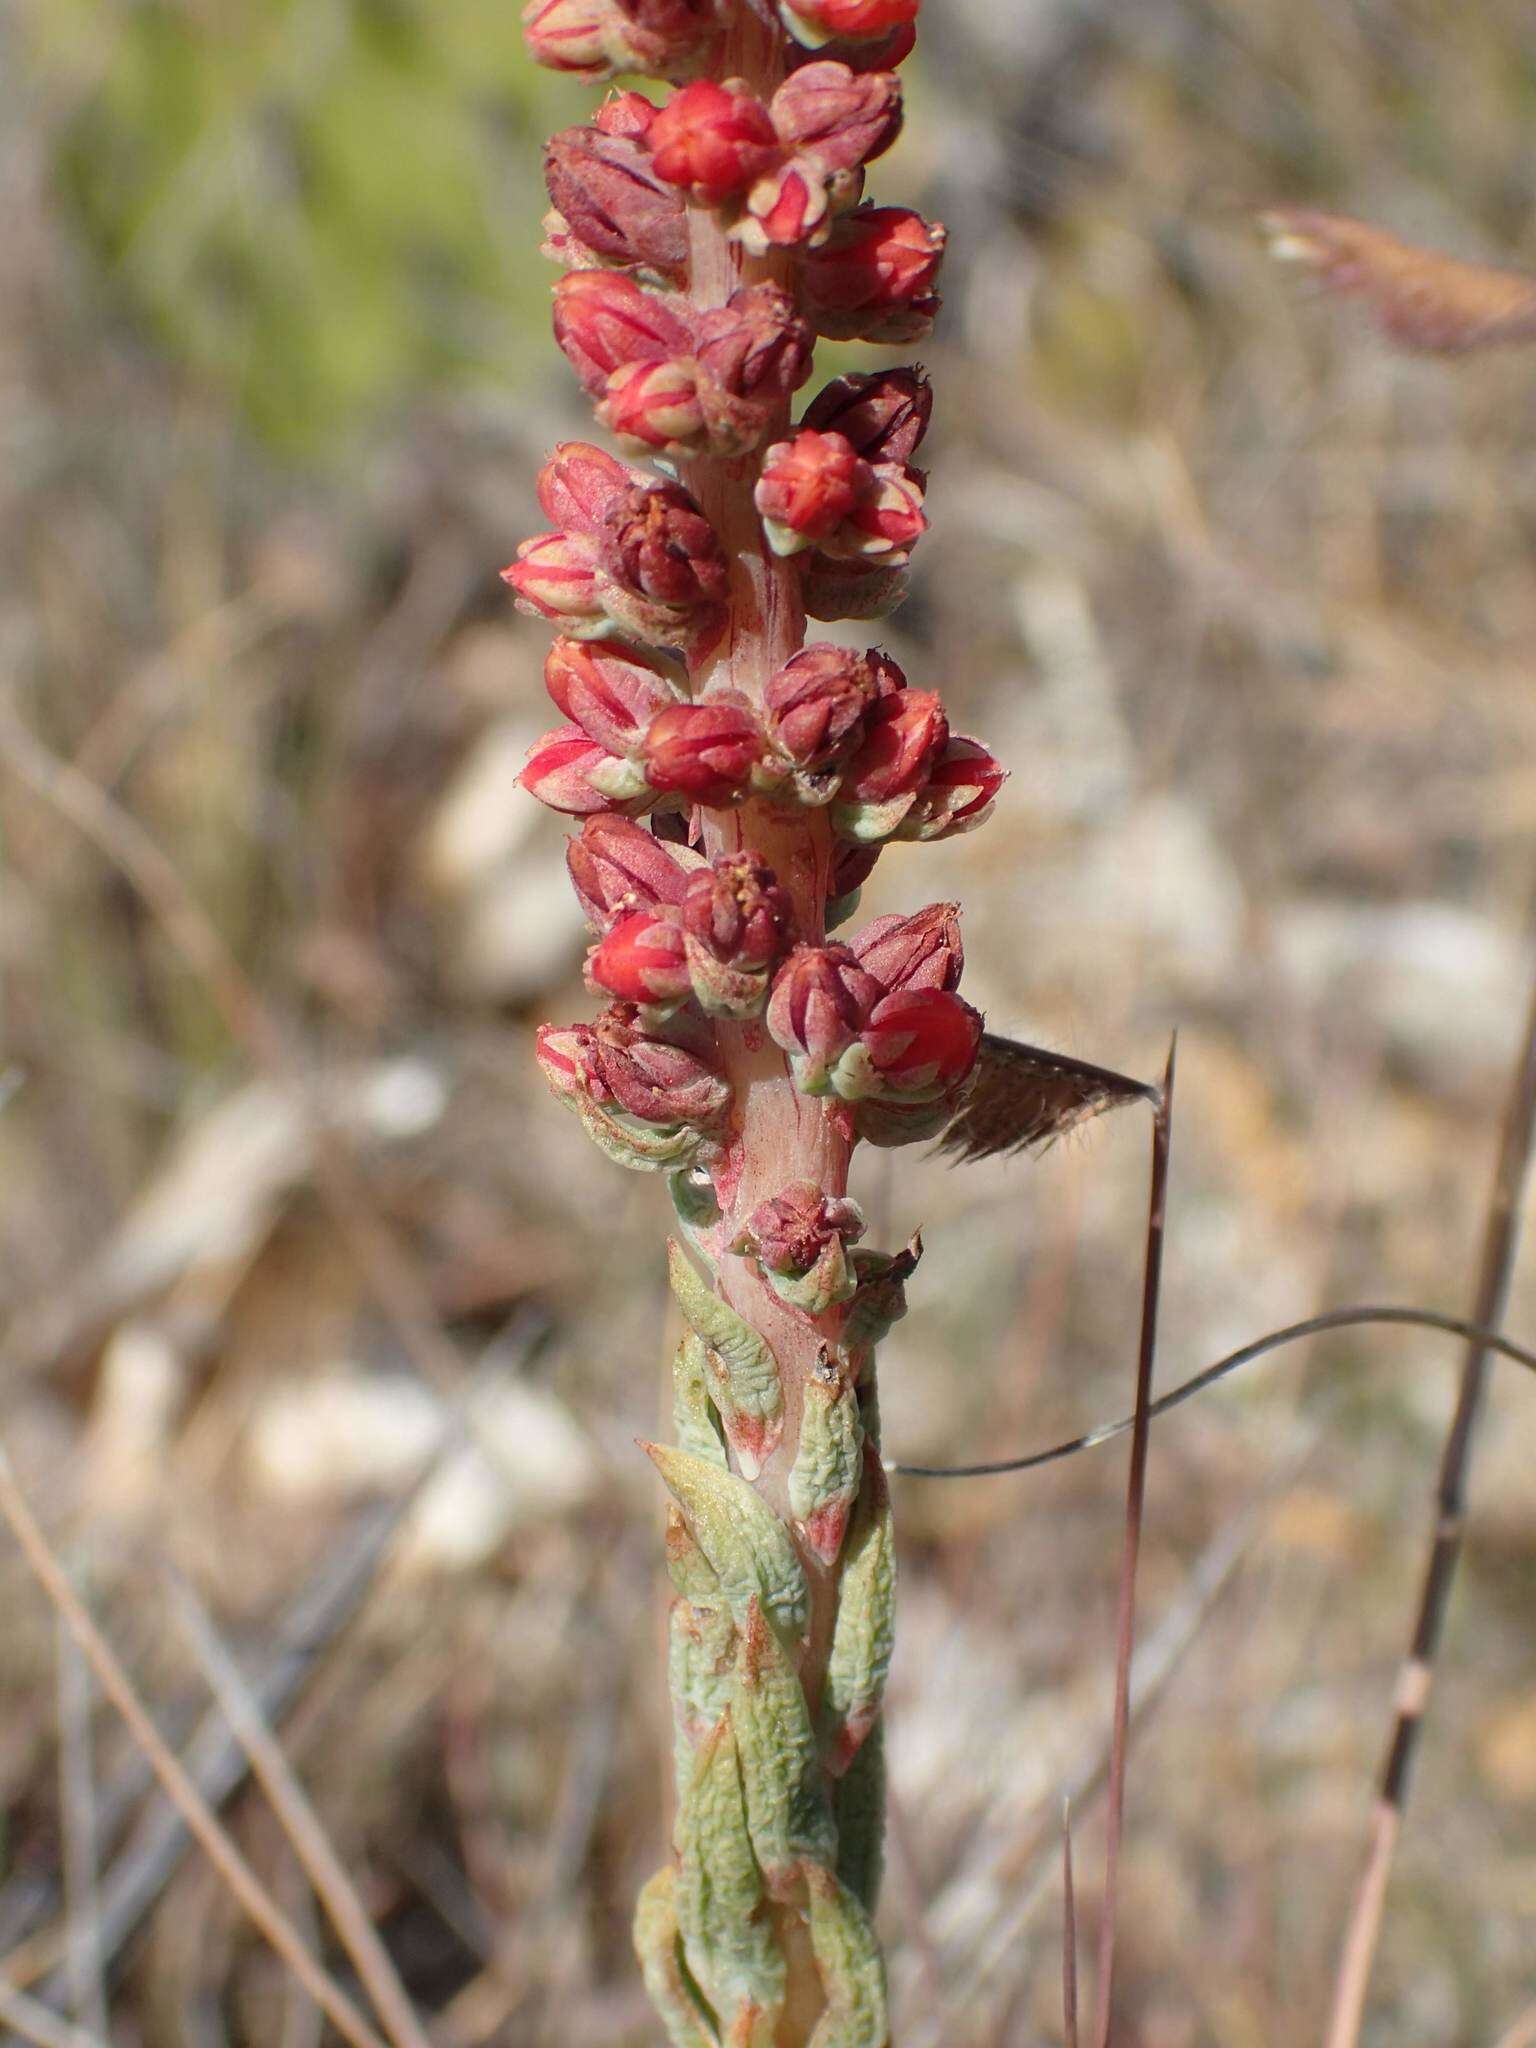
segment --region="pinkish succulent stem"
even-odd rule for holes
[[[885,654],[805,642],[806,618],[871,617],[900,599],[909,552],[924,529],[922,473],[911,466],[932,402],[925,377],[911,369],[838,379],[792,424],[791,397],[809,375],[812,333],[901,341],[928,331],[943,231],[904,210],[861,205],[865,165],[896,137],[915,0],[703,0],[530,0],[526,32],[540,61],[595,77],[628,68],[687,82],[664,107],[628,92],[550,144],[548,251],[570,268],[556,294],[555,335],[608,427],[673,466],[657,476],[581,442],[560,447],[539,478],[549,524],[506,573],[523,609],[557,624],[545,684],[567,722],[535,745],[522,781],[536,796],[584,821],[569,866],[595,934],[587,980],[614,1000],[595,1022],[540,1032],[540,1060],[552,1088],[620,1164],[671,1173],[684,1238],[669,1251],[671,1284],[688,1328],[673,1371],[678,1445],[647,1447],[669,1491],[670,1676],[676,1729],[674,1855],[641,1894],[635,1945],[674,2048],[887,2048],[884,1974],[873,1926],[881,1825],[880,1711],[892,1634],[894,1570],[888,1496],[878,1454],[873,1358],[918,1255],[854,1249],[864,1221],[847,1194],[852,1149],[932,1137],[955,1115],[977,1058],[982,1022],[956,992],[962,957],[953,905],[877,921],[844,945],[827,939],[829,904],[846,917],[884,841],[942,838],[985,817],[1002,773]]]

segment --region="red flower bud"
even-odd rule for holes
[[[899,342],[918,338],[928,332],[939,303],[933,286],[942,257],[945,235],[943,228],[904,208],[859,207],[839,220],[826,246],[808,255],[803,275],[803,299],[819,333],[830,338]]]
[[[610,1101],[626,1113],[650,1122],[707,1124],[719,1118],[730,1100],[730,1086],[716,1071],[710,1053],[713,1043],[712,1030],[693,1032],[669,1025],[664,1036],[647,1027],[634,1006],[616,1002],[594,1020],[588,1044],[582,1049],[590,1078],[587,1089],[600,1101]]]
[[[637,483],[607,504],[599,550],[600,566],[625,589],[676,611],[719,602],[727,590],[727,570],[723,550],[710,524],[681,486],[670,482]]]
[[[958,918],[958,905],[938,902],[909,917],[895,915],[878,918],[853,937],[850,946],[865,967],[892,993],[916,987],[954,991],[960,980],[964,957]]]
[[[791,441],[779,442],[767,450],[753,497],[774,551],[784,556],[830,538],[854,511],[860,487],[860,459],[843,436],[802,431]]]
[[[545,164],[546,185],[564,230],[597,260],[624,269],[641,269],[677,285],[686,281],[688,263],[686,222],[681,194],[654,174],[647,150],[632,132],[610,133],[595,125],[562,130],[547,145]]]
[[[975,828],[989,817],[997,794],[1008,773],[981,742],[955,734],[939,756],[919,797],[896,831],[898,838],[927,841],[953,836]]]
[[[545,67],[591,78],[605,77],[611,68],[609,51],[613,12],[610,0],[531,0],[523,14],[523,36],[533,60]]]
[[[798,1277],[809,1272],[832,1245],[847,1246],[864,1235],[865,1219],[857,1204],[848,1198],[829,1197],[812,1181],[804,1180],[791,1183],[777,1195],[757,1205],[747,1221],[738,1247],[748,1249],[766,1270],[780,1275]]]
[[[651,831],[622,815],[587,816],[579,834],[568,842],[566,856],[571,881],[589,923],[600,931],[627,911],[679,906],[697,854],[662,843]]]
[[[753,851],[745,851],[721,855],[686,878],[681,909],[683,928],[691,942],[715,959],[738,968],[761,968],[771,964],[783,950],[793,920],[789,894],[779,885],[773,873]]]
[[[825,173],[813,159],[796,157],[764,176],[750,189],[745,213],[731,232],[751,254],[762,255],[776,247],[815,247],[826,241],[831,229],[832,199]],[[859,195],[851,190],[849,202]]]
[[[821,947],[799,946],[789,957],[774,980],[765,1019],[771,1037],[789,1056],[796,1085],[803,1093],[822,1094],[830,1088],[830,1068],[856,1041],[884,991],[849,948],[835,943]]]
[[[844,774],[840,794],[845,801],[882,805],[901,797],[915,798],[927,781],[932,768],[948,738],[948,726],[940,698],[934,693],[907,689],[878,700],[866,717],[863,741]]]
[[[792,35],[812,49],[831,41],[843,40],[856,41],[883,36],[916,20],[921,0],[780,0],[780,10]]]
[[[693,344],[689,325],[662,294],[645,291],[628,274],[599,270],[576,270],[560,280],[555,289],[553,322],[556,340],[590,394],[600,397],[611,373],[623,365],[686,355]]]
[[[826,171],[849,170],[871,161],[888,149],[900,131],[902,116],[901,85],[893,74],[876,72],[860,75],[842,62],[822,60],[798,68],[776,91],[770,105],[773,126],[785,151],[813,158]]]
[[[762,754],[762,736],[756,719],[747,704],[723,699],[707,699],[701,702],[677,705],[663,711],[653,720],[646,737],[644,757],[646,777],[659,790],[679,793],[698,803],[719,807],[736,801],[747,792],[753,769]]]
[[[641,773],[618,760],[576,726],[563,726],[537,740],[518,779],[524,788],[551,808],[572,815],[619,811],[638,813],[655,800],[655,791],[648,787]]]
[[[572,535],[595,540],[602,532],[606,513],[615,500],[632,489],[641,475],[603,449],[581,442],[561,442],[539,472],[537,487],[538,501],[553,525]]]
[[[651,449],[684,454],[705,440],[705,419],[699,396],[697,366],[690,356],[670,360],[628,363],[613,372],[596,417],[616,435]]]
[[[956,994],[939,988],[921,987],[894,992],[876,1005],[859,1042],[872,1078],[878,1078],[878,1093],[914,1102],[934,1101],[956,1089],[968,1077],[978,1054],[983,1024],[980,1014]]]
[[[765,725],[770,741],[802,771],[826,771],[846,757],[861,736],[863,716],[879,694],[872,658],[829,643],[812,643],[795,656],[768,682],[764,693]]]
[[[574,627],[577,621],[599,622],[603,615],[596,571],[595,550],[590,541],[563,533],[546,533],[520,543],[516,562],[501,571],[502,578],[515,590],[519,609],[537,616],[562,620]]]
[[[895,564],[904,563],[927,526],[922,473],[906,465],[894,463],[868,464],[860,460],[860,488],[856,504],[841,528],[822,542],[822,553],[833,558],[864,558]]]
[[[586,1093],[591,1073],[590,1047],[593,1035],[589,1026],[579,1024],[571,1027],[539,1026],[536,1035],[536,1059],[546,1082],[557,1096],[568,1102],[574,1102]]]
[[[649,136],[655,175],[687,191],[699,203],[715,207],[745,190],[769,169],[779,153],[774,124],[767,107],[739,79],[720,84],[701,79],[678,90],[658,115]]]
[[[911,55],[916,43],[916,30],[910,21],[874,39],[837,41],[813,50],[798,42],[791,45],[788,55],[789,67],[793,69],[833,56],[858,73],[896,69]]]
[[[687,878],[681,914],[693,991],[706,1011],[739,1019],[758,1015],[767,996],[770,972],[785,951],[792,922],[792,907],[787,893],[755,854],[746,851],[719,857]]]
[[[738,289],[724,307],[710,310],[699,317],[695,353],[699,377],[699,394],[712,447],[722,453],[738,452],[758,443],[777,404],[803,384],[810,373],[813,336],[790,295],[775,285],[762,284]]]
[[[562,714],[610,753],[634,758],[642,751],[646,733],[657,713],[683,699],[682,688],[661,658],[616,642],[589,643],[562,637],[554,641],[545,660],[544,679],[550,697]]]
[[[842,434],[801,429],[792,441],[777,444],[767,451],[754,497],[773,551],[784,556],[813,546],[832,559],[872,558],[901,563],[926,527],[921,473],[902,464],[864,462]]]
[[[647,135],[659,109],[645,95],[636,91],[613,91],[593,117],[592,125],[605,134],[640,138]]]
[[[720,37],[721,13],[716,0],[611,0],[621,23],[624,54],[615,68],[637,70],[672,81],[690,76],[706,66]]]
[[[804,428],[842,434],[862,457],[874,464],[885,462],[908,463],[923,439],[931,417],[933,387],[919,369],[898,368],[867,374],[848,374],[828,384],[809,405],[800,424]]]
[[[782,1298],[809,1314],[818,1315],[853,1296],[860,1283],[846,1249],[862,1235],[866,1224],[857,1204],[845,1198],[829,1197],[810,1180],[792,1182],[778,1195],[756,1206],[730,1248],[738,1254],[754,1258]],[[838,1523],[846,1520],[847,1501],[838,1504]]]
[[[719,23],[710,0],[530,0],[523,13],[524,38],[535,61],[550,68],[596,79],[621,70],[637,70],[668,78],[683,75],[703,61],[719,34]]]
[[[585,973],[589,986],[646,1008],[671,1009],[686,1000],[692,992],[682,930],[675,916],[639,908],[618,918],[605,936],[588,954]]]

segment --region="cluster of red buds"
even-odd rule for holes
[[[761,797],[779,808],[828,807],[843,856],[833,869],[830,898],[850,910],[850,864],[862,881],[884,841],[936,839],[972,829],[988,816],[1004,772],[984,745],[951,731],[937,694],[910,688],[898,664],[876,648],[863,653],[824,642],[806,646],[770,678],[758,703],[729,688],[689,697],[683,670],[660,653],[619,641],[594,642],[561,637],[552,647],[544,669],[548,694],[567,721],[536,742],[523,773],[523,786],[552,808],[575,816],[692,813],[695,807],[727,808]],[[507,574],[526,604],[543,576],[546,535],[531,543]],[[572,462],[567,449],[551,468]]]
[[[607,430],[655,470],[578,441],[559,446],[538,479],[548,525],[504,573],[522,610],[556,625],[544,682],[563,723],[534,744],[521,781],[542,802],[580,821],[567,862],[592,934],[585,979],[608,1005],[594,1022],[539,1033],[539,1062],[550,1085],[612,1159],[669,1174],[682,1230],[668,1269],[686,1330],[673,1373],[678,1445],[648,1447],[675,1503],[668,1539],[678,1802],[675,1859],[643,1894],[635,1935],[650,1991],[676,2044],[887,2040],[883,1980],[870,1918],[878,1878],[880,1705],[890,1646],[893,1577],[889,1509],[878,1453],[874,1355],[919,1255],[869,1250],[847,1180],[853,1148],[932,1138],[961,1111],[982,1044],[982,1018],[958,993],[963,957],[956,906],[938,903],[832,940],[885,846],[947,838],[986,819],[1004,773],[884,651],[804,639],[805,620],[871,620],[898,603],[926,520],[920,454],[933,392],[916,366],[840,376],[795,410],[818,338],[918,341],[933,322],[944,231],[910,210],[867,203],[864,174],[902,125],[899,64],[913,45],[914,0],[530,0],[525,30],[538,60],[592,78],[636,70],[675,86],[663,101],[626,89],[548,144],[546,251],[565,271],[554,291],[554,334]]]

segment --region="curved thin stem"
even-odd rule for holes
[[[1277,1329],[1224,1356],[1151,1403],[1147,1411],[1149,1420],[1162,1416],[1249,1363],[1292,1342],[1337,1329],[1373,1325],[1415,1326],[1435,1330],[1470,1341],[1536,1374],[1536,1351],[1518,1344],[1496,1330],[1462,1317],[1425,1309],[1369,1305],[1332,1310]],[[1135,1417],[1125,1416],[1088,1432],[1018,1458],[957,1466],[931,1466],[892,1461],[884,1468],[892,1476],[931,1478],[980,1478],[1034,1469],[1108,1442],[1132,1428]]]

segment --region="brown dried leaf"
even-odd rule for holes
[[[1110,1070],[991,1033],[985,1033],[967,1102],[939,1140],[939,1147],[963,1162],[1026,1150],[1043,1150],[1063,1135],[1105,1111],[1133,1101],[1156,1099],[1156,1087]]]
[[[1362,299],[1385,335],[1404,347],[1447,354],[1536,340],[1536,275],[1457,259],[1404,241],[1367,223],[1311,209],[1280,207],[1259,217],[1274,256],[1310,268],[1330,289]]]

